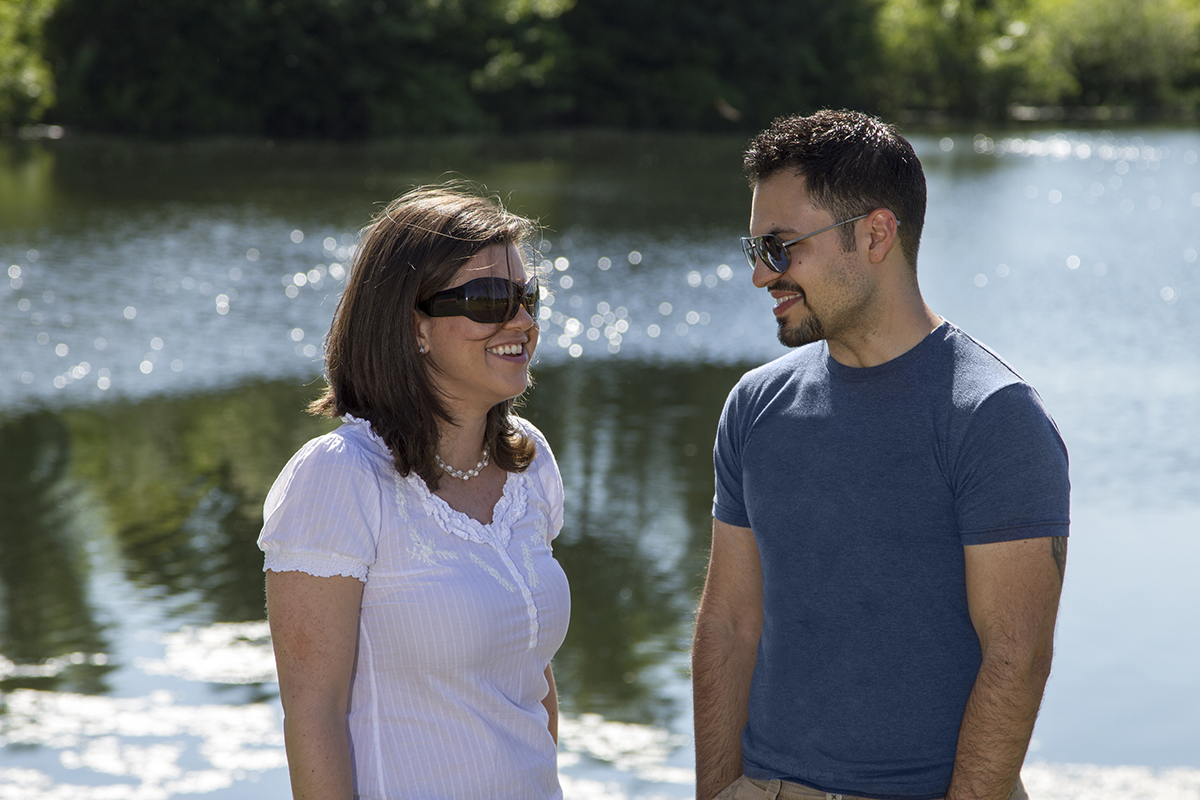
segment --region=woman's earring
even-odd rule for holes
[[[425,345],[420,345],[419,348],[419,353],[421,354],[425,354],[426,350],[427,349],[423,346]]]

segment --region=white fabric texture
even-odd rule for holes
[[[564,490],[555,460],[542,434],[528,422],[520,421],[537,445],[537,456],[526,473],[509,473],[491,524],[484,525],[452,509],[415,474],[402,478],[395,470],[390,452],[365,422],[348,416],[338,430],[306,443],[284,468],[267,497],[259,545],[265,554],[265,571],[301,571],[317,576],[353,576],[364,582],[349,721],[356,796],[367,800],[459,798],[561,798],[554,743],[547,728],[545,668],[565,637],[569,618],[569,585],[549,545],[562,528]]]

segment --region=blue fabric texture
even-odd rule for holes
[[[980,645],[969,618],[965,587],[963,546],[1069,534],[1069,485],[1066,447],[1036,392],[995,354],[946,321],[913,349],[878,367],[851,369],[832,359],[824,342],[808,345],[745,375],[728,397],[720,422],[714,454],[716,481],[714,518],[753,530],[762,562],[764,620],[743,740],[744,774],[760,780],[787,779],[829,792],[906,800],[943,797],[949,783],[963,710],[981,662]]]

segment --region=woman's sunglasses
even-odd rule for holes
[[[523,285],[504,278],[484,277],[472,280],[462,285],[437,292],[427,299],[418,303],[417,308],[431,317],[464,316],[479,323],[506,323],[518,315],[520,307],[524,307],[536,322],[540,292],[536,277],[531,278]]]
[[[751,268],[755,266],[756,259],[760,259],[771,270],[777,273],[783,273],[787,271],[790,260],[787,247],[826,231],[871,216],[868,214],[863,214],[822,228],[787,241],[783,241],[776,234],[768,234],[752,237],[742,237],[741,242],[743,251]]]

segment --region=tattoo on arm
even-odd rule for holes
[[[1052,554],[1060,576],[1060,583],[1063,579],[1065,574],[1065,566],[1067,551],[1067,537],[1063,536],[1052,537]]]

